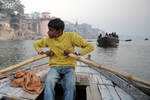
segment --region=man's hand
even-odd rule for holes
[[[52,51],[46,51],[45,54],[50,57],[54,56],[54,52]]]
[[[37,53],[42,55],[45,54],[50,57],[54,56],[54,52],[52,51],[47,51],[45,52],[41,51]]]
[[[73,53],[78,56],[81,56],[81,54],[82,53],[78,52]]]
[[[71,53],[72,53],[72,51],[67,49],[65,50],[64,51],[64,55],[67,56]]]
[[[45,53],[42,51],[40,51],[37,53],[43,55]]]

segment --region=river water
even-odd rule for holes
[[[97,62],[106,66],[114,68],[118,70],[123,71],[136,76],[150,81],[150,41],[140,40],[134,40],[129,42],[121,41],[120,42],[118,47],[114,48],[106,48],[98,47],[97,44],[96,40],[91,40],[95,47],[95,50],[91,53],[90,53],[92,56],[92,60],[96,61]],[[18,63],[28,59],[32,57],[36,57],[37,55],[33,47],[33,44],[35,40],[19,40],[15,41],[0,41],[0,69],[1,69],[14,65],[18,64]],[[48,62],[48,58],[44,58],[46,59],[43,59],[27,65],[21,68],[31,67],[30,66],[41,64]]]

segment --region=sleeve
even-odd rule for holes
[[[34,45],[33,45],[36,51],[38,52],[42,50],[42,48],[47,47],[47,45],[46,38],[42,38],[42,39],[35,42],[34,41]]]
[[[73,45],[74,45],[78,47],[82,48],[79,52],[83,55],[81,56],[85,55],[90,52],[94,50],[94,46],[86,40],[84,39],[76,33],[73,33],[72,36],[72,41]]]

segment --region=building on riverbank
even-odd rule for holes
[[[29,14],[24,14],[24,17],[20,18],[15,18],[17,17],[11,18],[10,18],[6,16],[2,15],[1,20],[0,18],[0,23],[2,23],[1,27],[2,26],[4,26],[8,28],[4,28],[2,27],[0,30],[0,40],[17,40],[36,39],[40,39],[42,37],[47,35],[48,29],[48,23],[51,19],[56,18],[56,17],[49,15],[52,13],[48,12],[44,12],[42,13],[36,12]],[[94,28],[90,25],[85,23],[79,24],[78,23],[78,22],[73,23],[68,21],[64,21],[65,23],[65,27],[64,31],[71,32],[76,32],[84,38],[87,39],[91,39],[98,38],[96,37],[100,34],[98,33],[102,33],[102,30],[95,28]],[[8,19],[6,20],[2,22],[2,19]]]
[[[47,35],[48,29],[48,25],[47,27],[49,20],[50,22],[50,13],[48,12],[44,12],[43,11],[42,16],[40,20],[40,34],[43,35]]]
[[[0,17],[0,40],[10,40],[14,35],[12,32],[15,30],[11,29],[9,19],[8,18],[4,18]]]
[[[36,16],[36,18],[31,14],[25,14],[23,18],[16,18],[18,17],[11,18],[6,16],[4,17],[0,17],[0,40],[16,40],[33,39],[37,39],[42,36],[47,34],[48,29],[47,25],[50,19],[50,13],[48,12],[44,12],[43,11],[42,16],[41,18],[40,15]]]

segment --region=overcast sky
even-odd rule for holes
[[[25,13],[31,13],[35,11],[39,12],[43,12],[47,11],[51,13],[51,16],[53,16],[61,18],[61,19],[70,21],[74,23],[75,23],[77,20],[79,24],[84,23],[84,22],[90,24],[94,27],[99,28],[105,31],[110,32],[116,32],[120,34],[145,34],[150,35],[150,0],[21,0],[22,4],[26,5],[25,6]]]

